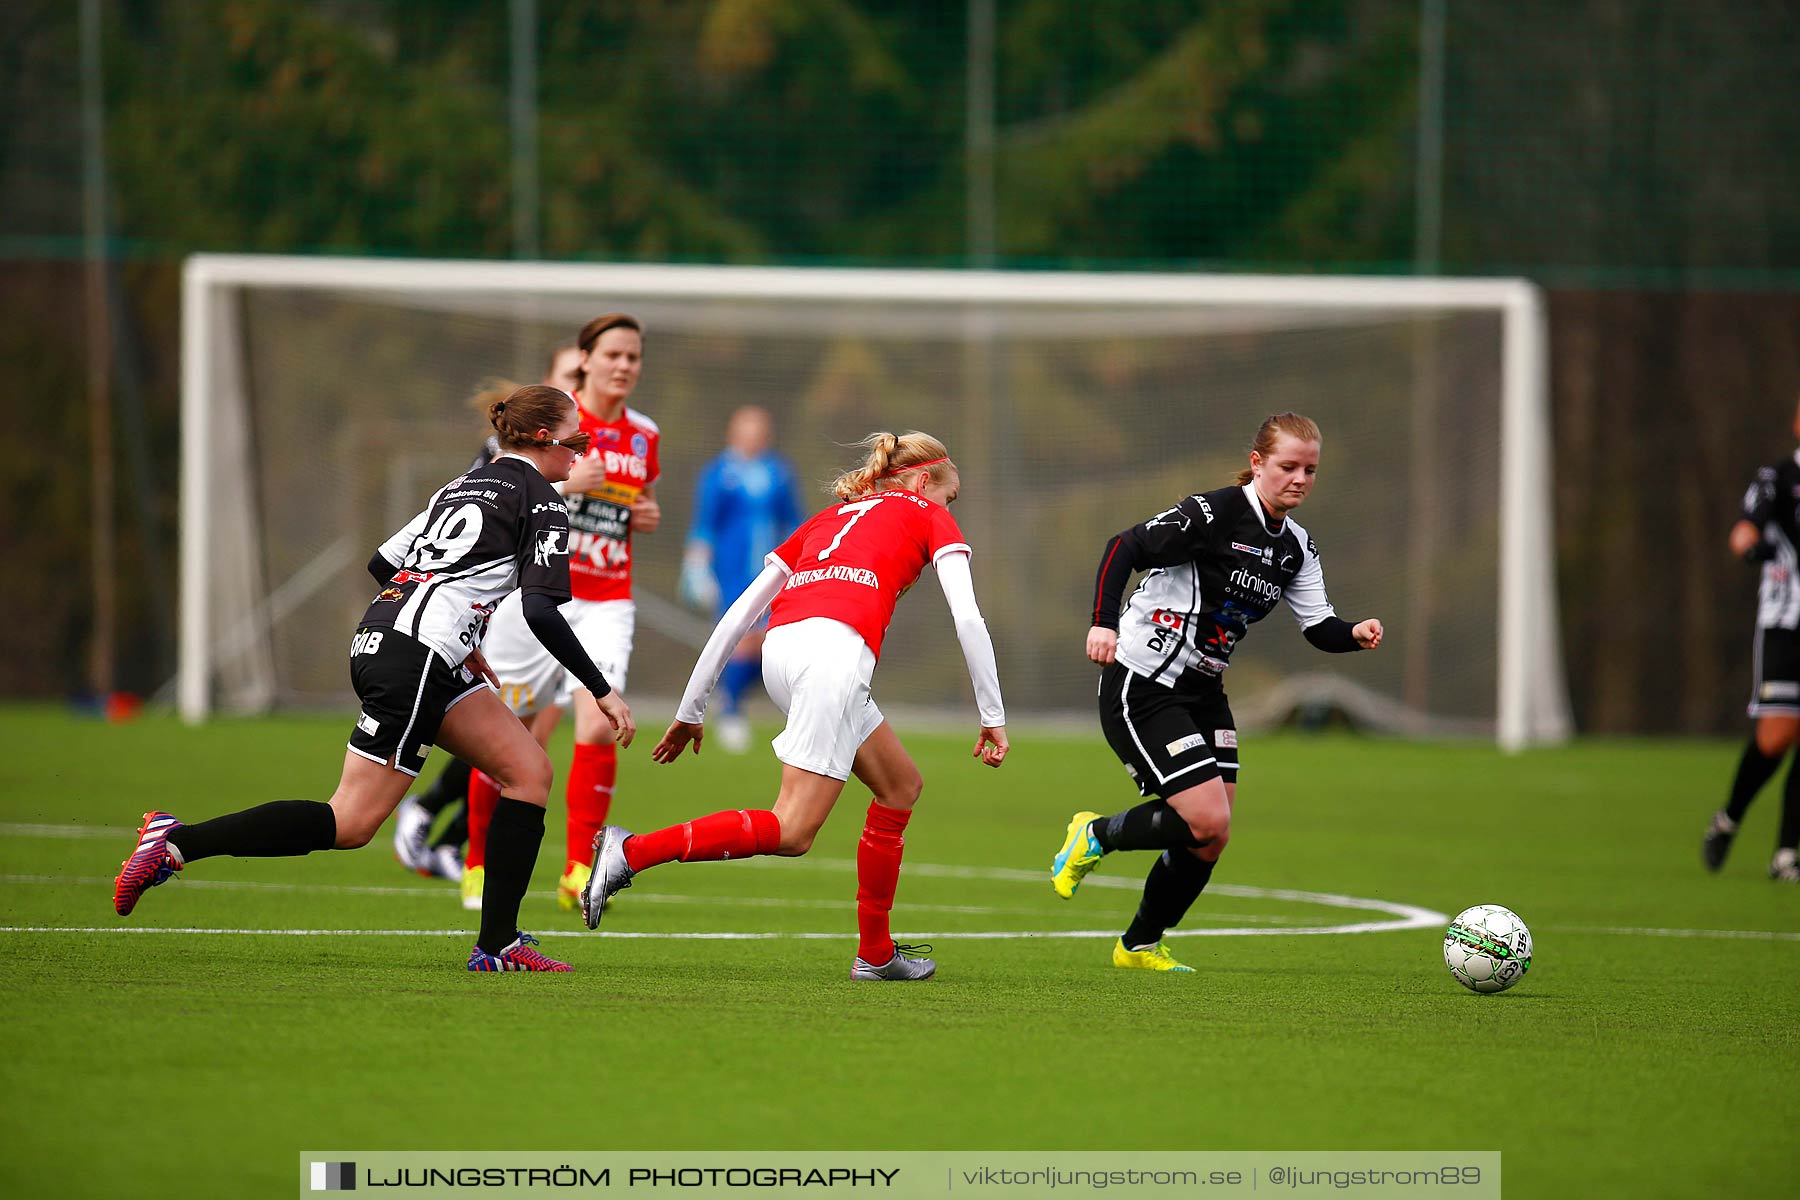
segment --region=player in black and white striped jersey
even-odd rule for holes
[[[1748,711],[1756,725],[1741,755],[1726,808],[1716,812],[1703,839],[1703,861],[1710,870],[1720,869],[1752,800],[1800,740],[1800,450],[1793,455],[1760,470],[1744,496],[1741,514],[1727,537],[1730,551],[1761,570],[1753,660],[1753,683]],[[1790,767],[1784,788],[1784,808],[1776,850],[1767,871],[1772,879],[1800,884],[1800,761]],[[1800,439],[1800,414],[1797,410],[1793,433]]]
[[[460,759],[453,759],[426,790],[406,797],[394,813],[394,856],[408,870],[461,883],[463,868],[462,846],[469,833],[468,808],[463,802],[469,790],[471,767]],[[554,347],[540,382],[572,394],[580,384],[583,352],[573,340]],[[562,707],[548,702],[523,719],[540,745],[546,746],[561,717]],[[476,394],[472,402],[485,421],[493,401],[506,398],[518,385],[492,381]],[[503,452],[497,433],[489,435],[468,470],[474,471],[492,462]],[[434,838],[430,829],[446,809],[458,806]]]
[[[363,707],[351,736],[340,781],[329,803],[278,801],[188,826],[164,812],[147,813],[137,844],[115,881],[115,911],[128,916],[144,892],[199,859],[215,856],[276,857],[364,846],[397,805],[436,741],[501,782],[503,796],[489,829],[489,880],[480,933],[467,965],[474,971],[568,970],[532,948],[534,940],[516,928],[518,911],[542,837],[551,770],[547,754],[479,676],[492,678],[479,652],[488,617],[500,599],[518,587],[532,632],[592,692],[603,715],[628,745],[635,731],[628,706],[612,691],[557,609],[570,595],[567,512],[552,483],[565,478],[585,443],[573,398],[551,387],[532,385],[496,402],[490,416],[505,450],[492,464],[453,479],[434,495],[425,510],[380,546],[368,567],[382,589],[373,599],[350,644],[351,680]]]
[[[1057,893],[1068,899],[1107,853],[1119,850],[1158,850],[1137,914],[1112,951],[1115,967],[1188,972],[1160,943],[1164,931],[1179,922],[1204,889],[1229,838],[1239,761],[1237,730],[1221,680],[1238,640],[1285,599],[1312,645],[1327,652],[1376,648],[1385,634],[1378,618],[1351,623],[1337,617],[1326,596],[1322,569],[1314,542],[1290,515],[1309,493],[1319,460],[1320,432],[1309,418],[1284,412],[1262,422],[1237,485],[1195,495],[1112,538],[1102,556],[1086,650],[1091,661],[1105,665],[1098,687],[1102,729],[1147,802],[1107,818],[1089,810],[1075,814],[1051,870]],[[1134,570],[1149,571],[1120,616],[1120,598]]]

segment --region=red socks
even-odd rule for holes
[[[716,813],[682,824],[627,839],[624,845],[625,862],[635,871],[673,861],[691,862],[723,860],[773,853],[780,841],[780,823],[774,813],[767,810],[729,810]]]
[[[587,864],[591,860],[593,838],[605,824],[614,791],[617,769],[617,753],[615,744],[587,744],[577,743],[566,788],[567,813],[566,836],[566,858],[569,863]]]
[[[895,954],[889,918],[897,887],[904,845],[903,833],[911,815],[910,810],[892,809],[873,802],[869,806],[865,825],[857,850],[858,891],[857,910],[859,933],[858,957],[869,964],[880,965],[889,961]]]
[[[501,794],[498,784],[480,770],[471,770],[466,799],[468,814],[468,848],[465,860],[465,869],[485,866],[487,836],[489,824]]]

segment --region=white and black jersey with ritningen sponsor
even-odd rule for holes
[[[449,482],[434,495],[425,510],[381,545],[378,554],[396,570],[388,584],[372,601],[360,625],[392,628],[433,648],[452,665],[460,664],[481,642],[494,607],[512,590],[550,595],[560,604],[570,599],[569,528],[564,501],[531,461],[514,453],[504,455]]]
[[[1761,469],[1745,494],[1741,518],[1757,526],[1770,553],[1761,568],[1757,628],[1800,629],[1800,451],[1792,457]]]
[[[1326,594],[1320,560],[1311,538],[1290,516],[1272,525],[1249,484],[1192,495],[1137,527],[1140,566],[1152,566],[1120,615],[1117,658],[1135,672],[1153,681],[1182,690],[1216,687],[1238,640],[1285,599],[1304,630],[1335,614]]]

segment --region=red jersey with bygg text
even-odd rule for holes
[[[816,617],[832,618],[853,627],[879,659],[882,640],[900,596],[915,582],[926,564],[949,552],[970,552],[957,524],[947,509],[910,491],[896,489],[833,505],[812,517],[764,559],[788,572],[787,581],[771,603],[769,625],[774,627]]]
[[[622,600],[631,598],[631,556],[630,531],[632,502],[659,478],[659,430],[655,421],[628,406],[615,421],[603,421],[581,409],[579,428],[593,439],[585,458],[597,458],[605,464],[606,480],[593,491],[565,495],[571,529],[569,552],[573,598],[580,600]]]

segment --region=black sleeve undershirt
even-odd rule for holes
[[[598,699],[612,690],[600,671],[593,663],[561,613],[557,601],[545,593],[528,592],[522,598],[523,615],[531,631],[538,641]]]
[[[1125,588],[1144,551],[1139,526],[1132,526],[1111,538],[1103,552],[1096,584],[1096,604],[1092,616],[1092,625],[1117,632],[1120,622],[1120,609]]]
[[[1362,649],[1354,636],[1354,624],[1334,615],[1326,618],[1303,630],[1304,637],[1316,648],[1322,651],[1333,653],[1353,652]]]
[[[378,549],[372,556],[367,565],[367,569],[377,584],[387,584],[398,568],[383,557]]]

